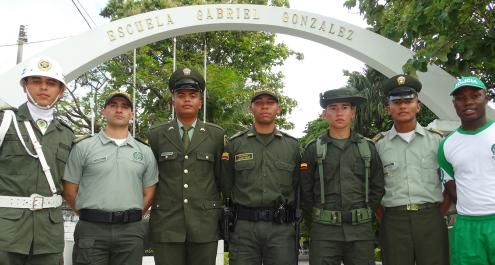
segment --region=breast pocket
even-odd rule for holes
[[[163,162],[172,161],[176,160],[178,156],[177,152],[170,151],[166,151],[161,153],[158,160],[160,160],[157,162]]]
[[[196,155],[197,160],[202,161],[211,162],[212,164],[215,160],[214,155],[212,153],[204,152],[198,152]]]
[[[279,183],[280,184],[286,187],[287,186],[291,186],[292,182],[293,172],[295,168],[295,164],[282,161],[277,161],[276,160],[275,165],[276,170],[277,168],[278,174],[276,174],[280,176]]]

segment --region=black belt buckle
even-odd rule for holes
[[[111,222],[114,223],[127,223],[130,221],[129,218],[129,211],[117,211],[112,213],[112,218]]]
[[[257,219],[263,221],[270,221],[272,216],[272,211],[269,209],[262,209],[260,210],[259,210],[257,215]]]
[[[342,211],[341,214],[342,219],[342,223],[352,224],[352,212],[350,211]]]

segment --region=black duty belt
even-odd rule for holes
[[[392,207],[387,207],[386,206],[385,211],[392,212],[397,212],[414,211],[418,211],[429,208],[435,207],[439,204],[435,203],[426,203],[422,204],[410,204]]]
[[[245,220],[257,222],[260,221],[282,223],[291,223],[296,220],[295,216],[295,212],[293,208],[287,209],[272,208],[266,207],[257,208],[239,207],[239,205],[236,209],[236,216],[238,220]]]
[[[100,210],[90,209],[81,209],[79,219],[84,221],[104,223],[109,223],[113,224],[120,223],[128,223],[140,221],[142,218],[142,209],[134,209],[123,211],[109,212]]]

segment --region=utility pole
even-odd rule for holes
[[[21,61],[22,63],[23,47],[24,43],[25,43],[28,41],[26,33],[27,27],[26,25],[20,25],[18,39],[17,43],[18,43],[17,59],[17,63],[18,65]]]

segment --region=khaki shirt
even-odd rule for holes
[[[127,139],[119,146],[112,140],[108,138],[103,130],[97,134],[76,144],[70,154],[65,170],[64,180],[79,185],[78,193],[76,199],[76,209],[95,209],[107,211],[122,211],[130,209],[143,209],[143,189],[158,183],[158,171],[156,161],[150,148],[144,144],[134,139],[129,133]]]
[[[234,136],[226,147],[222,162],[223,173],[222,190],[225,195],[231,196],[234,203],[240,205],[247,207],[276,207],[287,201],[290,205],[294,205],[295,198],[294,193],[295,188],[298,183],[298,168],[300,160],[300,151],[297,139],[279,131],[275,130],[266,143],[261,138],[253,128]]]
[[[369,201],[368,206],[375,210],[384,194],[384,185],[382,164],[374,145],[359,134],[352,132],[350,138],[342,148],[329,137],[328,131],[320,136],[323,144],[327,144],[327,153],[323,163],[325,205],[321,205],[320,194],[320,180],[316,149],[316,140],[309,143],[303,152],[302,163],[307,163],[307,170],[302,172],[301,176],[302,196],[302,204],[305,218],[310,218],[313,207],[336,211],[348,211],[355,209],[367,207],[365,200],[365,166],[358,149],[358,142],[367,141],[371,152],[371,164],[369,180]],[[371,222],[362,224],[354,225],[344,223],[340,226],[328,225],[313,223],[310,235],[313,240],[321,240],[349,241],[362,240],[373,240],[374,236]]]
[[[376,144],[376,146],[381,158],[385,175],[385,194],[382,200],[383,207],[391,207],[409,204],[415,204],[440,202],[443,200],[441,182],[438,173],[437,151],[441,136],[437,133],[427,130],[417,123],[413,139],[408,143],[401,138],[393,126]]]
[[[64,250],[64,228],[61,207],[32,211],[28,209],[0,208],[0,251],[5,251],[25,254],[29,254],[31,247],[34,254],[59,253]],[[17,135],[12,121],[0,150],[0,196],[15,196],[28,197],[34,193],[50,197],[52,194],[39,160],[30,156],[23,147]],[[23,103],[15,113],[20,131],[25,142],[31,153],[35,154],[28,133],[24,124],[25,119],[30,121],[36,136],[42,147],[43,152],[51,172],[58,194],[62,194],[62,177],[64,173],[65,164],[68,157],[74,136],[70,128],[56,119],[52,120],[43,136],[30,115],[27,105]],[[3,112],[0,112],[0,123],[3,118]]]

